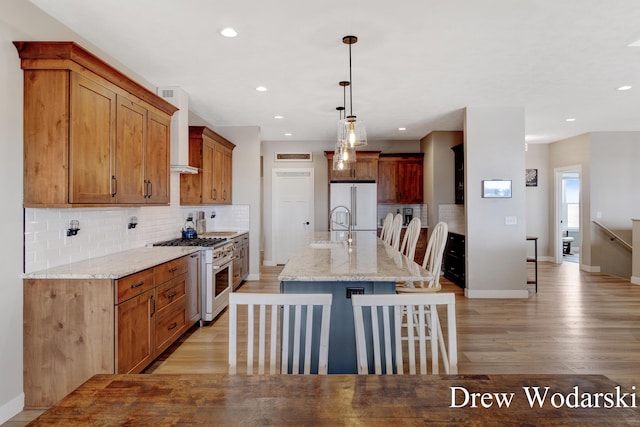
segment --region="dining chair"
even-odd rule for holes
[[[247,374],[253,374],[256,361],[254,357],[254,346],[257,342],[257,362],[258,374],[265,374],[266,351],[268,347],[269,374],[283,373],[310,374],[312,362],[317,363],[317,369],[312,369],[319,374],[327,374],[330,318],[332,299],[332,294],[275,294],[253,293],[230,293],[229,298],[229,374],[237,374],[238,332],[238,306],[246,306],[247,313],[246,324],[247,329],[246,344]],[[302,355],[304,356],[302,371],[300,373]],[[280,370],[276,369],[278,358],[280,362]],[[311,344],[317,342],[317,347]],[[256,322],[258,327],[256,332]]]
[[[413,261],[415,256],[415,252],[421,229],[421,221],[418,217],[414,217],[410,222],[406,228],[402,243],[400,247],[400,252],[404,255],[411,261]]]
[[[403,216],[398,213],[394,217],[392,224],[391,231],[391,241],[388,243],[397,250],[399,250],[400,244],[400,239],[402,227],[403,220]]]
[[[431,333],[433,326],[440,328],[437,306],[446,304],[447,320],[447,343],[443,342],[448,354],[448,358],[443,354],[442,361],[446,374],[457,374],[457,339],[455,309],[455,297],[453,293],[377,295],[351,295],[355,327],[358,374],[370,374],[369,361],[373,360],[373,374],[404,374],[406,361],[409,374],[417,374],[419,366],[419,374],[428,374],[427,361],[427,342],[431,346],[431,374],[439,374],[439,349],[443,348],[439,341],[444,339],[438,334]],[[404,312],[406,314],[407,327],[403,327]],[[369,351],[373,351],[373,358],[370,357]]]
[[[429,239],[423,261],[422,267],[430,272],[433,277],[431,281],[409,282],[397,283],[396,290],[399,293],[414,293],[437,292],[441,290],[440,279],[443,255],[447,240],[448,232],[448,225],[444,222],[439,222],[435,227]]]
[[[384,219],[380,235],[380,238],[388,244],[390,243],[392,232],[391,234],[391,229],[394,217],[392,213],[390,212],[389,212]]]

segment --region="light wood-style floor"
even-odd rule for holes
[[[640,286],[631,285],[628,280],[602,274],[580,272],[578,264],[565,262],[559,265],[544,262],[539,264],[539,278],[538,293],[525,300],[482,300],[464,298],[462,289],[443,279],[443,292],[455,292],[456,300],[460,374],[561,374],[603,374],[626,388],[640,384]],[[201,328],[195,327],[145,371],[149,373],[227,373],[228,314],[226,310],[214,321]],[[282,267],[263,267],[260,281],[244,283],[238,292],[279,292],[277,277]],[[13,427],[23,425],[35,416],[25,412],[5,424]]]

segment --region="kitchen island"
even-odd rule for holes
[[[329,293],[333,295],[330,330],[328,372],[334,374],[357,373],[356,351],[353,312],[350,298],[352,294],[395,294],[396,282],[411,281],[429,281],[433,277],[431,273],[407,258],[378,238],[375,231],[359,231],[353,233],[353,242],[349,246],[346,241],[346,232],[334,232],[314,232],[309,239],[287,263],[279,276],[282,293]]]

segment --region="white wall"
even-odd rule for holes
[[[465,183],[466,237],[466,271],[467,287],[464,294],[471,298],[528,298],[526,287],[526,207],[525,184],[524,109],[520,107],[467,107],[465,117]],[[501,179],[512,180],[512,198],[502,199],[489,199],[480,197],[482,180]],[[518,222],[514,225],[506,225],[504,219],[512,215]]]
[[[534,236],[538,237],[538,257],[540,261],[552,261],[551,251],[549,245],[549,212],[551,208],[549,202],[549,192],[553,190],[552,181],[549,174],[549,148],[548,144],[528,144],[528,149],[526,153],[526,169],[538,169],[538,183],[537,187],[525,187],[526,201],[526,234],[529,236]],[[527,256],[533,256],[533,244],[527,245]]]

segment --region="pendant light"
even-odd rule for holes
[[[348,145],[345,141],[338,138],[334,152],[333,165],[333,170],[341,170],[350,169],[350,164],[356,162],[356,153],[355,148]],[[343,119],[343,113],[346,109],[346,87],[351,84],[347,81],[342,81],[338,83],[343,89],[343,106],[335,107],[339,112],[339,130]]]
[[[363,122],[356,117],[353,113],[353,101],[352,90],[353,86],[352,69],[351,46],[357,42],[357,37],[352,35],[343,37],[342,41],[349,46],[349,63],[350,113],[341,122],[338,133],[338,140],[353,148],[366,146],[367,142],[366,131]]]

